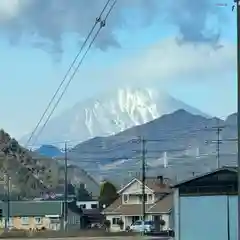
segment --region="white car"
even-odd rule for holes
[[[153,221],[146,221],[144,222],[140,220],[139,220],[135,222],[130,226],[130,231],[135,232],[150,232],[154,231],[154,225]]]

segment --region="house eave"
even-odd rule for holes
[[[189,179],[185,180],[182,181],[172,186],[173,190],[174,189],[178,188],[187,183],[194,181],[203,177],[207,176],[223,171],[227,171],[235,173],[239,172],[234,168],[231,168],[223,167],[218,169],[217,169],[213,171],[201,174],[197,176],[195,176]]]
[[[136,216],[136,214],[130,214],[124,214],[120,212],[105,212],[101,214],[106,215],[115,215],[130,216]],[[151,212],[146,212],[146,214],[170,214],[172,210],[171,208],[170,210],[162,212],[152,212],[150,211]],[[138,215],[140,215],[138,216],[142,215],[142,212],[138,213],[137,214]]]

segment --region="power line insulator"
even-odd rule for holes
[[[104,20],[102,20],[100,25],[101,27],[105,27],[106,25],[106,21]]]
[[[97,17],[96,19],[96,23],[102,22],[101,21],[101,17]]]

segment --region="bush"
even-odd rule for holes
[[[166,224],[164,220],[161,219],[160,221],[160,225],[163,226]]]
[[[108,220],[104,220],[104,223],[103,223],[106,229],[109,230],[111,225],[111,222]]]
[[[124,223],[122,219],[119,219],[117,223],[122,231],[124,224]]]

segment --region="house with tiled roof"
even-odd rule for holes
[[[10,229],[35,230],[47,229],[54,230],[60,230],[63,226],[63,216],[64,202],[62,201],[50,200],[52,201],[44,201],[40,200],[38,201],[34,200],[30,201],[10,201],[8,205],[8,203],[0,200],[0,211],[1,215],[0,224],[0,228],[8,227]],[[68,205],[68,225],[67,225],[69,229],[80,229],[82,211],[78,208],[74,202],[69,202]]]
[[[144,195],[145,203],[145,220],[149,220],[154,221],[155,226],[156,230],[166,230],[172,228],[173,223],[172,218],[172,214],[173,198],[171,186],[168,180],[163,178],[162,175],[158,177],[150,177],[146,178],[145,185],[145,197]],[[143,214],[142,209],[143,202],[142,187],[142,182],[137,178],[135,178],[131,181],[120,190],[119,191],[119,198],[103,211],[106,219],[110,221],[111,225],[110,230],[113,231],[120,231],[120,227],[118,223],[121,218],[124,224],[123,229],[125,229],[138,220],[142,219]],[[165,223],[164,226],[159,225],[162,219]]]

